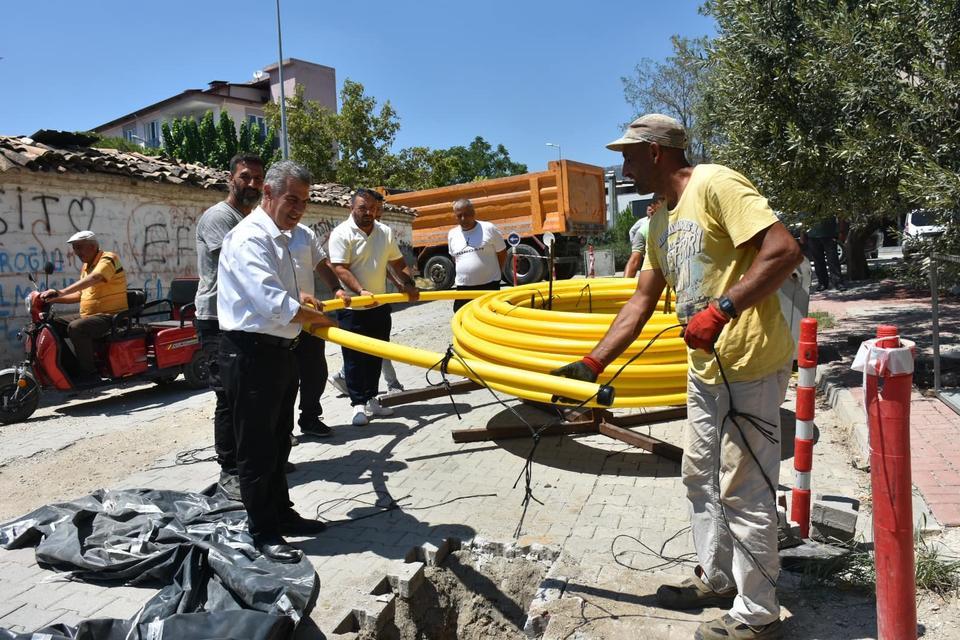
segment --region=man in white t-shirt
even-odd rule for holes
[[[391,228],[375,220],[378,203],[375,193],[367,189],[358,189],[351,199],[351,215],[331,232],[328,245],[330,262],[343,287],[357,295],[385,294],[388,264],[392,268],[409,300],[416,301],[420,296]],[[382,363],[381,358],[343,347],[343,357],[347,391],[354,409],[352,424],[358,427],[367,424],[369,418],[392,415],[393,411],[380,405],[377,395]],[[391,328],[390,305],[375,305],[364,308],[351,308],[338,311],[339,328],[388,342]]]
[[[503,266],[506,259],[506,245],[499,230],[492,223],[477,220],[473,205],[469,199],[461,199],[454,202],[453,209],[459,224],[448,232],[448,253],[454,259],[456,267],[455,285],[458,290],[499,290]],[[455,312],[470,300],[455,300],[453,309]]]
[[[647,207],[646,216],[639,218],[630,229],[628,235],[631,246],[631,254],[624,270],[624,276],[628,278],[634,278],[642,267],[646,250],[647,236],[650,220],[659,208],[663,201],[663,197],[655,195],[653,200]]]

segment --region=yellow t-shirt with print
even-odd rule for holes
[[[106,281],[84,289],[80,293],[80,316],[86,316],[96,314],[115,314],[128,308],[126,291],[127,287],[126,275],[117,255],[111,252],[101,251],[93,261],[93,268],[88,270],[86,262],[82,267],[80,275],[81,279],[95,273],[105,277]]]
[[[740,280],[756,258],[757,250],[744,243],[778,221],[767,201],[744,176],[724,166],[707,164],[696,166],[675,208],[661,211],[651,219],[647,240],[647,257],[643,268],[659,268],[670,285],[675,289],[677,315],[684,323]],[[758,379],[780,369],[792,358],[795,347],[775,293],[750,309],[738,310],[739,315],[725,326],[717,341],[716,348],[728,380],[734,382]],[[689,370],[707,383],[718,384],[722,382],[714,356],[701,350],[688,349]]]

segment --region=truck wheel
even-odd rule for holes
[[[577,272],[578,263],[563,263],[555,266],[557,280],[563,280],[572,278]]]
[[[431,257],[426,261],[424,268],[424,276],[432,282],[435,290],[444,290],[452,288],[455,278],[455,267],[453,261],[446,255],[439,254]]]
[[[539,281],[543,278],[545,267],[544,262],[534,248],[521,243],[508,252],[503,272],[505,281],[512,285],[514,281],[513,272],[513,252],[517,253],[517,276],[516,281],[519,286]]]
[[[192,389],[205,389],[209,387],[209,369],[208,356],[202,349],[198,349],[195,353],[191,361],[183,366],[183,373],[187,386]]]
[[[17,388],[17,373],[11,372],[0,375],[0,424],[10,424],[23,421],[30,417],[37,407],[40,399],[40,387],[34,379],[28,376],[24,378],[28,385],[23,388]]]

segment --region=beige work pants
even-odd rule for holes
[[[694,545],[707,582],[718,592],[736,587],[737,593],[730,615],[741,622],[751,625],[764,625],[780,617],[776,588],[755,565],[760,564],[773,581],[779,574],[776,504],[762,473],[777,487],[781,452],[779,408],[784,399],[791,368],[786,368],[757,380],[730,384],[733,403],[738,412],[752,414],[773,425],[774,442],[770,442],[743,417],[737,418],[744,436],[730,420],[722,422],[730,407],[730,395],[723,384],[708,384],[688,374],[688,422],[685,429],[682,476],[690,504]],[[734,541],[731,533],[752,553],[753,559]],[[745,446],[745,437],[759,462],[759,467]],[[720,509],[721,498],[729,525],[728,529]]]

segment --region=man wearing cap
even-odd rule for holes
[[[455,285],[458,290],[499,290],[503,266],[506,259],[506,245],[499,230],[490,222],[478,221],[472,203],[469,199],[459,199],[453,203],[453,211],[459,225],[450,229],[448,233],[448,254],[455,259],[456,268]],[[454,313],[470,300],[462,299],[454,301],[453,308]]]
[[[61,290],[49,289],[41,294],[45,301],[52,304],[80,304],[80,317],[71,321],[68,326],[68,335],[74,347],[82,378],[89,382],[98,378],[95,360],[94,340],[109,333],[114,315],[127,309],[127,286],[126,275],[118,257],[115,253],[101,250],[95,234],[87,229],[76,233],[68,240],[74,253],[82,262],[80,279]]]
[[[681,472],[690,505],[691,525],[699,566],[681,585],[662,585],[657,592],[658,603],[667,608],[686,609],[733,604],[727,615],[700,625],[694,637],[702,640],[780,638],[781,626],[776,587],[778,571],[776,488],[779,477],[780,448],[779,411],[789,378],[794,345],[778,305],[776,291],[802,258],[798,245],[752,184],[739,173],[720,165],[689,166],[684,154],[688,137],[676,119],[653,113],[632,121],[623,136],[607,146],[623,154],[623,174],[635,181],[637,192],[663,194],[667,208],[651,219],[647,242],[647,257],[635,292],[620,311],[603,339],[583,358],[552,373],[592,382],[632,344],[653,312],[667,282],[677,291],[677,312],[688,348],[688,415]]]

